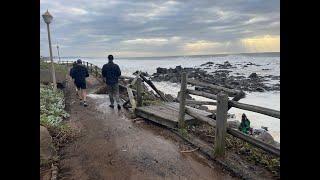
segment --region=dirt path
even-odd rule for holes
[[[88,107],[79,106],[79,101],[75,93],[75,86],[70,82],[67,88],[66,102],[66,110],[71,114],[68,120],[71,125],[81,130],[82,134],[76,141],[60,149],[60,162],[59,179],[90,180],[125,179],[175,179],[179,180],[188,179],[233,179],[230,175],[217,165],[207,159],[197,151],[190,153],[181,153],[180,150],[189,150],[194,148],[167,129],[144,120],[134,121],[126,116],[126,110],[110,109],[107,95],[97,95],[89,94],[87,99]],[[91,75],[88,79],[88,92],[97,87],[97,81]]]

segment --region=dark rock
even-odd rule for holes
[[[270,144],[274,144],[274,139],[268,132],[264,132],[262,133],[255,138],[262,141],[263,141]]]
[[[157,73],[162,74],[168,73],[167,72],[167,70],[168,69],[159,67],[155,70],[157,70]]]
[[[215,64],[212,62],[207,62],[207,63],[200,65],[202,66]]]
[[[260,87],[258,87],[257,86],[256,91],[260,92],[264,92],[266,90]]]
[[[141,74],[146,77],[149,77],[149,74],[146,72],[142,72]]]
[[[256,73],[252,73],[249,77],[250,78],[258,78],[258,75]]]

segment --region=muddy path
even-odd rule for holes
[[[87,100],[89,106],[85,107],[79,105],[79,100],[75,93],[75,88],[73,83],[68,83],[66,94],[66,109],[70,114],[70,118],[66,120],[73,127],[81,130],[81,136],[71,143],[60,149],[59,179],[85,180],[132,179],[175,179],[179,180],[188,179],[235,179],[229,173],[197,151],[186,153],[180,151],[196,149],[166,128],[160,126],[144,120],[134,120],[128,117],[128,111],[121,108],[121,110],[109,108],[109,99],[107,95],[99,95],[89,94]],[[88,83],[88,91],[91,92],[98,86],[98,81],[91,76],[87,79]]]

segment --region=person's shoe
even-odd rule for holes
[[[114,105],[109,105],[109,107],[114,108]]]
[[[121,107],[118,103],[117,107],[120,111]]]
[[[83,105],[83,101],[80,101],[80,105]]]
[[[87,102],[85,102],[83,104],[85,108],[87,106]]]

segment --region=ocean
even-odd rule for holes
[[[280,76],[280,53],[252,53],[250,54],[241,54],[219,55],[208,55],[186,56],[154,57],[117,58],[117,54],[114,54],[114,62],[119,65],[122,72],[122,75],[134,77],[133,73],[138,70],[146,72],[150,75],[156,72],[157,67],[168,68],[174,68],[178,66],[194,68],[200,68],[210,73],[218,69],[211,65],[211,69],[203,69],[206,67],[201,65],[210,61],[216,64],[217,63],[222,64],[227,61],[233,65],[234,65],[238,68],[232,69],[227,69],[233,71],[228,75],[238,76],[240,75],[248,77],[251,73],[255,73],[260,76],[272,75],[275,76]],[[227,120],[241,120],[241,113],[245,113],[250,121],[253,128],[259,128],[262,126],[268,127],[270,133],[276,141],[280,142],[280,119],[275,118],[260,114],[235,108],[231,108],[228,112],[235,115],[235,118]],[[280,91],[269,91],[267,92],[245,92],[247,96],[239,101],[245,103],[259,106],[277,110],[280,110]],[[157,88],[167,94],[170,94],[175,97],[180,89],[180,85],[176,83],[164,82],[153,82]],[[98,58],[94,57],[60,57],[61,61],[76,61],[78,58],[101,67],[108,62],[107,57]],[[264,83],[271,85],[272,84],[280,84],[280,80],[272,80],[270,79]],[[197,100],[211,100],[202,97],[191,95],[193,97]],[[245,68],[241,68],[248,63],[253,63],[259,66],[252,65]],[[215,106],[207,106],[211,109],[215,109]],[[187,85],[191,89],[195,87]],[[56,57],[53,61],[57,61]]]

